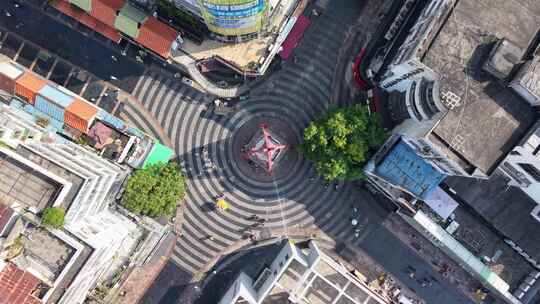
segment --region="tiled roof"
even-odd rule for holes
[[[7,263],[0,273],[0,304],[40,304],[43,302],[31,294],[36,288],[40,281],[36,277],[29,273],[16,267],[13,263]]]
[[[177,31],[154,18],[155,17],[149,17],[147,21],[141,26],[138,38],[136,40],[137,42],[163,57],[168,59],[172,43],[175,41],[175,40],[179,33]]]
[[[111,26],[114,22],[115,14],[115,10],[111,18],[113,18],[111,23],[107,24],[104,20],[108,20],[107,9],[100,10],[95,8],[100,6],[96,4],[102,1],[95,1],[92,11],[93,16],[89,15],[81,11],[75,9],[68,3],[64,1],[57,1],[54,5],[56,9],[64,14],[69,16],[104,36],[117,43],[121,40],[121,35]],[[99,19],[95,19],[100,16],[103,20]],[[94,11],[99,13],[95,14]]]
[[[109,26],[109,27],[113,27],[117,15],[117,11],[118,11],[124,6],[125,2],[124,0],[92,0],[92,9],[90,13],[92,16],[101,22]]]

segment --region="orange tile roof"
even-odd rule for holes
[[[124,0],[93,0],[91,6],[92,8],[90,14],[95,18],[101,22],[111,27],[114,27],[114,23],[117,16],[116,13],[119,10],[124,6],[125,2]]]
[[[81,23],[113,41],[117,43],[121,40],[121,35],[114,28],[87,14],[84,11],[75,9],[72,5],[67,2],[60,0],[55,3],[54,7],[66,15],[67,15],[77,20]],[[93,4],[93,11],[95,7]]]
[[[173,42],[179,34],[176,30],[161,22],[154,17],[150,16],[147,20],[141,27],[139,35],[136,41],[145,47],[153,51],[163,57],[168,58],[170,54],[170,49]]]
[[[28,272],[20,269],[12,263],[7,263],[0,273],[0,304],[40,304],[43,302],[31,294],[41,281]]]

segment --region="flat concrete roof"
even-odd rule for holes
[[[500,38],[504,37],[524,50],[540,26],[540,2],[524,0],[459,0],[456,6],[425,56],[423,62],[442,76],[441,88],[442,92],[451,91],[460,97],[462,105],[452,110],[442,119],[432,133],[440,140],[438,146],[447,154],[457,154],[456,158],[460,158],[485,174],[489,175],[506,155],[528,130],[535,120],[536,116],[530,106],[511,90],[496,82],[493,77],[482,71],[481,66],[490,51],[489,43],[494,41],[489,35]]]
[[[55,275],[55,280],[70,260],[75,251],[76,250],[63,241],[46,230],[34,226],[30,226],[24,231],[22,241],[24,249],[23,254],[26,258],[30,258],[37,263]]]
[[[51,205],[55,199],[56,195],[60,190],[61,186],[53,180],[44,175],[21,163],[5,154],[0,151],[0,192],[5,202],[10,204],[16,202],[21,204],[28,208],[33,207],[38,212]]]
[[[81,177],[55,163],[54,163],[38,154],[23,146],[19,145],[16,152],[23,157],[39,165],[49,171],[59,176],[72,183],[70,190],[64,199],[62,207],[63,207],[67,210],[75,198],[83,183],[84,183],[84,179]]]
[[[530,197],[519,188],[507,186],[508,178],[501,173],[497,171],[487,180],[483,180],[460,177],[452,177],[447,179],[445,183],[457,192],[456,196],[460,199],[462,203],[465,203],[503,235],[511,239],[523,249],[527,253],[536,260],[540,261],[540,223],[531,216],[531,212],[536,204]]]

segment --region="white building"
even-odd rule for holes
[[[0,151],[21,168],[29,168],[28,176],[37,172],[59,186],[60,190],[51,205],[67,208],[64,229],[51,232],[77,250],[75,255],[80,253],[83,247],[89,248],[91,253],[68,286],[59,286],[62,276],[70,271],[71,262],[64,268],[61,275],[56,279],[43,299],[44,303],[48,303],[56,288],[66,288],[56,304],[78,304],[83,303],[89,292],[99,282],[114,275],[121,265],[128,261],[143,233],[143,229],[130,219],[111,208],[115,196],[124,180],[131,171],[99,156],[89,148],[81,146],[50,133],[25,118],[28,114],[22,111],[0,104],[0,139],[7,147],[0,147]],[[5,203],[16,209],[24,204],[15,198]],[[23,208],[22,212],[28,211],[37,215],[42,211],[31,208]],[[76,184],[70,181],[69,176],[76,176]],[[68,238],[65,232],[72,236]]]
[[[288,241],[271,264],[261,272],[257,278],[252,278],[242,272],[231,285],[218,304],[255,304],[270,303],[274,300],[284,303],[322,303],[320,297],[324,298],[324,303],[355,304],[379,304],[390,303],[371,290],[356,277],[352,275],[342,266],[322,252],[314,242],[310,241],[306,247],[302,248]]]
[[[537,123],[519,145],[514,148],[501,164],[499,168],[506,175],[511,179],[508,185],[518,187],[536,202],[539,205],[532,210],[531,215],[540,222],[540,123]]]

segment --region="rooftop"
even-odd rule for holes
[[[251,70],[250,64],[253,62],[258,63],[263,61],[268,55],[268,49],[272,47],[276,42],[277,35],[274,35],[287,20],[291,13],[295,8],[298,2],[302,2],[296,11],[301,11],[306,1],[290,0],[283,0],[279,2],[280,8],[276,10],[272,19],[272,23],[268,28],[273,33],[263,38],[254,39],[240,43],[226,43],[215,40],[209,39],[204,40],[201,44],[197,44],[192,41],[185,39],[180,48],[184,51],[175,55],[173,59],[181,63],[186,61],[185,57],[193,58],[196,60],[203,60],[214,56],[218,56],[240,68],[246,70]]]
[[[27,208],[34,208],[37,212],[51,205],[54,200],[56,195],[60,189],[60,185],[46,176],[19,162],[0,152],[0,192],[3,197],[3,201],[10,204],[16,202],[23,205]]]
[[[494,41],[493,36],[500,38],[504,37],[523,50],[527,49],[529,43],[540,26],[540,2],[524,0],[460,0],[425,56],[424,63],[442,76],[441,92],[451,91],[461,98],[461,105],[449,112],[433,131],[433,136],[437,138],[441,149],[446,154],[454,154],[464,162],[488,175],[493,171],[498,164],[527,131],[534,121],[535,115],[529,106],[515,93],[494,81],[495,79],[483,72],[481,66],[491,49],[489,45]]]
[[[435,168],[432,164],[428,162],[422,157],[407,143],[402,139],[394,143],[384,158],[380,163],[376,164],[375,173],[393,185],[400,187],[406,190],[417,197],[422,198],[426,197],[446,176]]]
[[[533,95],[537,98],[540,98],[540,55],[537,55],[530,61],[524,64],[521,70],[516,77],[515,81],[517,81]]]
[[[70,260],[75,250],[63,241],[46,230],[30,225],[22,234],[21,242],[24,249],[20,255],[12,259],[13,262],[23,269],[31,268],[43,275],[43,277],[48,279],[53,283]]]
[[[0,303],[5,304],[11,303],[28,304],[38,304],[42,303],[33,293],[40,282],[37,278],[30,273],[17,268],[14,264],[0,261]]]
[[[49,171],[71,182],[72,186],[69,192],[66,196],[63,201],[63,207],[67,209],[72,202],[75,198],[83,183],[84,183],[84,179],[70,171],[35,152],[26,147],[22,146],[18,146],[16,152],[20,155],[35,163]]]
[[[479,180],[467,178],[455,177],[448,178],[445,183],[457,192],[457,196],[492,226],[503,235],[510,239],[518,245],[535,260],[540,261],[540,234],[537,233],[540,229],[540,223],[533,218],[530,213],[537,204],[519,188],[507,186],[508,180],[502,173],[496,172],[489,180]]]
[[[196,300],[195,304],[218,303],[220,299],[239,274],[243,272],[250,277],[256,278],[266,266],[271,264],[284,246],[284,243],[275,243],[256,247],[249,250],[237,252],[223,258],[218,264],[227,265],[211,279],[205,287],[201,296]]]
[[[504,242],[504,238],[489,227],[473,213],[469,212],[466,208],[459,207],[454,211],[455,221],[460,225],[452,235],[476,256],[484,260],[487,266],[509,284],[511,290],[517,287],[528,274],[536,269],[533,266],[507,244]]]

